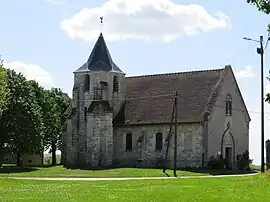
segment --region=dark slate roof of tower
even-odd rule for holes
[[[122,72],[121,70],[113,61],[107,46],[102,33],[101,33],[98,39],[95,44],[93,49],[86,63],[80,68],[76,71],[92,70],[94,71],[96,70],[111,71],[115,71]]]

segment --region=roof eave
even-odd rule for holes
[[[73,72],[73,74],[78,73],[86,73],[91,71],[89,70],[77,70]]]
[[[230,69],[233,76],[233,78],[235,81],[236,86],[238,91],[240,95],[241,100],[244,107],[245,111],[247,114],[249,122],[251,121],[251,118],[249,114],[248,110],[244,101],[244,99],[241,92],[237,81],[233,71],[232,72],[232,68]]]
[[[212,91],[212,92],[208,100],[208,102],[205,107],[205,109],[201,115],[201,121],[204,122],[206,118],[206,116],[208,117],[212,114],[215,103],[218,96],[219,96],[220,90],[222,87],[222,82],[224,78],[225,74],[225,67],[222,71],[222,72],[219,79],[216,84]]]
[[[231,65],[226,65],[218,82],[217,83],[216,87],[213,89],[213,93],[211,95],[209,99],[209,101],[204,111],[201,116],[202,117],[202,121],[204,121],[204,117],[207,112],[209,117],[212,113],[212,110],[215,104],[217,96],[218,98],[220,91],[220,90],[222,86],[225,75],[228,70],[231,71],[233,78],[235,81],[237,89],[240,95],[240,97],[246,112],[248,117],[248,120],[250,123],[251,119],[251,118],[248,111],[245,103],[243,97],[236,79],[233,71]]]
[[[163,125],[167,124],[165,125],[172,124],[169,122],[160,122],[154,123],[148,122],[145,122],[141,123],[132,123],[118,124],[114,124],[115,127],[119,127],[132,126],[150,125],[158,125],[165,124]],[[201,121],[179,121],[178,124],[201,124]]]

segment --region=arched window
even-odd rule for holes
[[[230,94],[227,94],[226,99],[226,108],[225,106],[226,112],[225,110],[226,116],[231,116],[232,114],[232,98]]]
[[[86,74],[84,80],[84,91],[89,91],[90,89],[90,78],[89,74]]]
[[[161,149],[162,151],[163,141],[162,133],[156,133],[156,150],[160,151]]]
[[[117,76],[114,76],[113,81],[113,92],[118,92],[119,90],[119,85]]]

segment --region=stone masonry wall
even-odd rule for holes
[[[67,121],[67,140],[66,147],[67,163],[67,167],[78,167],[79,163],[79,137],[77,127],[77,117],[75,114],[72,118]]]
[[[126,74],[117,72],[109,71],[111,72],[101,71],[93,71],[89,73],[90,77],[90,91],[85,93],[85,105],[89,106],[90,103],[94,96],[94,91],[93,89],[95,85],[100,83],[102,81],[108,83],[108,86],[107,97],[110,103],[114,110],[114,114],[116,114],[120,109],[125,99],[125,75]],[[118,92],[113,92],[113,80],[114,76],[117,76],[118,80],[118,85],[119,89]],[[79,78],[82,79],[84,78]]]
[[[92,113],[88,115],[88,127],[86,143],[87,145],[87,153],[86,151],[85,156],[87,163],[88,167],[94,168],[97,167],[103,166],[107,167],[111,167],[112,165],[113,151],[113,136],[112,117],[112,113],[96,114],[92,114]]]
[[[66,139],[65,137],[66,142],[65,147],[66,145],[65,151],[66,149],[66,165],[68,165],[72,164],[73,161],[74,163],[74,158],[72,150],[73,150],[72,143],[72,120],[70,119],[67,120],[67,125],[65,133],[66,135]]]
[[[97,152],[105,156],[103,164],[107,165],[111,164],[112,146],[113,139],[112,118],[120,110],[120,106],[123,104],[125,95],[125,74],[121,72],[109,71],[86,71],[82,72],[74,72],[74,82],[72,103],[72,107],[76,109],[76,114],[71,119],[69,125],[70,128],[67,134],[67,150],[67,164],[78,167],[83,167],[93,163],[95,166],[97,163]],[[113,113],[109,115],[91,117],[91,116],[86,117],[85,111],[90,105],[94,98],[94,87],[98,85],[100,86],[100,82],[106,82],[108,85],[108,90],[103,94],[107,94],[102,98],[108,100],[113,108]],[[113,92],[113,81],[115,75],[118,81],[118,92]],[[89,90],[85,90],[85,75],[89,75]],[[99,144],[94,144],[90,145],[90,139],[95,139]],[[89,156],[89,150],[93,151],[91,159]]]
[[[242,153],[249,149],[249,122],[248,117],[245,111],[244,104],[241,99],[240,94],[238,90],[236,85],[236,81],[233,79],[233,75],[231,71],[228,72],[224,79],[224,84],[218,97],[212,114],[209,118],[209,123],[208,130],[209,128],[208,143],[208,158],[214,155],[214,156],[219,152],[221,152],[221,138],[223,133],[227,126],[227,123],[230,122],[231,132],[235,140],[235,158],[238,153]],[[232,97],[232,117],[225,116],[225,102],[227,93],[230,93]]]
[[[125,85],[124,81],[125,75],[124,73],[100,71],[85,72],[75,73],[74,78],[73,103],[73,107],[77,107],[77,113],[78,131],[75,132],[76,124],[73,124],[73,132],[74,140],[73,144],[75,144],[73,147],[78,149],[77,163],[80,167],[87,166],[90,164],[97,165],[96,159],[102,157],[96,157],[97,153],[98,152],[106,157],[103,158],[109,158],[107,153],[110,149],[110,146],[106,146],[105,143],[109,144],[113,141],[112,134],[112,116],[117,113],[120,108],[120,106],[124,100]],[[89,118],[85,116],[85,109],[88,109],[94,98],[94,86],[100,85],[100,82],[106,82],[108,85],[108,89],[105,96],[102,98],[106,98],[114,109],[113,114],[109,115],[105,115],[90,117],[90,123]],[[118,80],[119,92],[113,92],[113,77],[117,76]],[[89,90],[85,92],[85,76],[87,73],[90,77]],[[89,146],[89,139],[93,138],[100,142],[100,146],[96,145]],[[89,157],[89,150],[93,150],[92,157]],[[106,160],[102,163],[107,165],[111,163]],[[99,129],[97,128],[95,124],[99,125]],[[92,138],[91,134],[95,134]],[[109,138],[108,134],[110,134],[111,137]],[[104,149],[105,153],[102,153]],[[102,151],[95,151],[100,150]]]
[[[118,127],[114,129],[114,161],[117,166],[144,167],[158,167],[159,159],[164,157],[166,149],[165,144],[165,140],[168,136],[170,125],[168,124],[161,125],[137,126]],[[177,134],[177,168],[186,167],[200,167],[202,163],[202,128],[200,124],[194,124],[179,124]],[[174,167],[173,166],[173,142],[174,140],[172,136],[168,153],[167,163],[170,168]],[[163,144],[162,151],[156,151],[156,133],[161,132],[163,135]],[[132,141],[133,147],[132,151],[126,151],[126,133],[132,133]],[[143,142],[138,144],[137,139],[144,133]]]

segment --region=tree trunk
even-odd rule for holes
[[[44,149],[42,150],[41,159],[41,164],[43,167],[44,163]]]
[[[61,156],[60,165],[64,165],[65,163],[65,159],[63,149],[61,152]]]
[[[56,165],[56,149],[57,151],[56,146],[56,142],[54,141],[52,141],[52,146],[51,144],[52,150],[52,165]]]
[[[63,134],[62,136],[62,140],[60,148],[61,152],[61,156],[60,165],[65,165],[66,164],[65,160],[66,162],[65,155],[65,142],[63,138]]]
[[[4,152],[3,145],[0,145],[0,166],[1,168],[3,163],[4,157]]]
[[[19,149],[17,149],[17,163],[16,161],[17,167],[21,167],[22,166],[22,162],[21,155]]]

